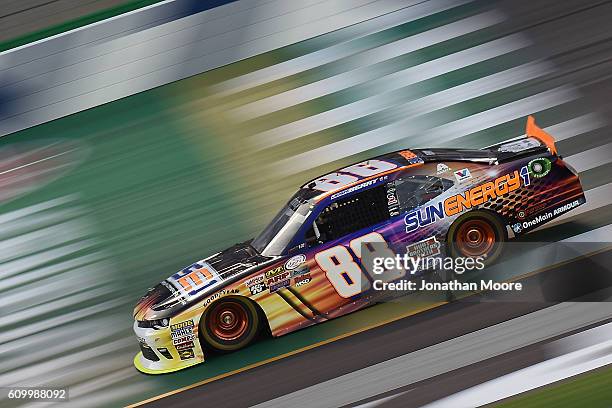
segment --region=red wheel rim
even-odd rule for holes
[[[479,220],[475,219],[466,221],[459,226],[457,233],[456,245],[459,251],[463,254],[471,257],[482,256],[488,254],[495,244],[495,232],[492,226],[487,222],[483,220]]]
[[[232,341],[241,337],[248,330],[248,313],[244,306],[236,302],[223,302],[213,308],[209,316],[207,324],[210,331],[219,339],[223,341]]]

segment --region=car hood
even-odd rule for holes
[[[168,318],[190,305],[211,293],[270,262],[275,258],[261,256],[247,243],[237,244],[225,250],[190,265],[179,271],[152,288],[139,300],[134,309],[134,316],[136,320],[154,320]]]

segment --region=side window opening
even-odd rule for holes
[[[322,211],[306,234],[306,243],[310,246],[321,244],[334,240],[351,233],[375,224],[385,221],[389,219],[389,213],[387,203],[387,194],[384,186],[378,186],[357,194],[345,199],[339,200],[331,204]]]
[[[424,204],[433,199],[454,185],[452,181],[442,178],[431,176],[413,175],[415,176],[408,176],[398,179],[394,182],[399,202],[400,212],[404,213]]]

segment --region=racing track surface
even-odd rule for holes
[[[531,113],[559,139],[559,150],[580,172],[589,203],[531,239],[552,242],[585,233],[585,239],[606,240],[612,219],[610,106],[611,80],[610,2],[503,1],[498,3],[449,1],[399,2],[379,1],[392,11],[382,17],[351,9],[350,27],[319,36],[312,23],[304,25],[303,42],[29,129],[60,112],[75,112],[142,90],[126,81],[118,94],[113,57],[85,66],[81,78],[78,65],[53,59],[53,70],[34,61],[0,76],[0,127],[25,130],[0,138],[0,182],[3,204],[0,208],[0,297],[4,312],[0,319],[0,385],[52,382],[71,385],[71,406],[115,406],[133,403],[287,353],[354,332],[401,315],[401,305],[386,304],[278,339],[265,341],[244,352],[212,359],[203,365],[168,376],[152,377],[137,373],[130,362],[138,347],[131,331],[131,307],[144,290],[187,263],[255,234],[303,179],[380,152],[408,146],[483,146],[521,134],[526,114]],[[323,398],[326,381],[420,350],[429,350],[428,358],[439,356],[431,347],[504,321],[509,334],[543,314],[561,321],[533,344],[610,318],[608,310],[582,303],[546,307],[541,303],[458,303],[402,319],[169,397],[173,402],[232,403],[240,407],[255,402],[274,407],[274,397],[298,398],[305,387],[321,385],[320,406],[334,405]],[[172,76],[155,76],[154,87],[195,73],[185,56],[202,51],[201,44],[178,30],[198,15],[116,39],[106,45],[123,51],[130,75],[165,66],[164,47],[186,44],[174,61]],[[467,356],[471,359],[429,372],[434,378],[419,384],[419,401],[427,401],[473,384],[449,381],[442,372],[509,351],[482,347]],[[382,388],[368,389],[368,396],[340,392],[338,396],[352,403],[393,393],[393,384],[382,381]],[[492,359],[465,369],[487,368],[476,381],[507,371]],[[397,25],[398,12],[415,20],[402,28],[375,35],[377,24]],[[542,356],[528,348],[516,354],[512,367],[530,364]],[[135,52],[127,47],[149,35],[157,41]],[[234,52],[240,56],[269,45],[257,43]],[[154,36],[171,32],[182,34],[167,43]],[[490,344],[492,331],[482,331],[478,344]],[[262,21],[266,15],[254,13],[238,22]],[[238,1],[222,10],[259,3]],[[81,104],[93,88],[100,95]],[[24,121],[14,121],[16,111]]]
[[[330,344],[286,359],[151,402],[143,406],[161,407],[165,406],[188,407],[200,403],[233,406],[284,407],[288,406],[315,407],[342,406],[386,397],[385,392],[398,397],[380,406],[418,407],[460,390],[553,357],[543,349],[542,344],[571,333],[576,329],[584,329],[612,319],[609,303],[573,302],[561,303],[528,301],[535,298],[533,291],[538,287],[530,284],[541,279],[541,274],[523,280],[526,288],[520,295],[508,294],[486,299],[480,304],[477,299],[464,299]],[[541,273],[552,276],[581,276],[589,265],[585,259]],[[596,255],[604,265],[612,260],[612,251]],[[572,294],[577,300],[585,294],[578,290]],[[596,299],[611,299],[609,289],[607,294]],[[602,286],[612,287],[612,280],[608,279]]]

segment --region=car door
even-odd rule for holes
[[[285,267],[292,270],[293,280],[290,290],[299,300],[317,313],[331,317],[352,311],[368,303],[368,295],[372,279],[361,265],[361,242],[386,242],[382,232],[390,219],[385,186],[380,185],[336,200],[328,199],[305,225],[304,241],[290,257]]]

